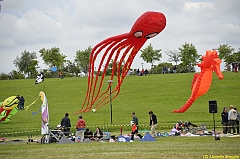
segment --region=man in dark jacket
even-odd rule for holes
[[[69,117],[68,119],[69,114],[67,113],[66,113],[64,118],[62,118],[61,122],[61,126],[63,129],[65,135],[68,136],[70,132],[71,124]]]
[[[149,111],[150,119],[150,124],[151,130],[153,137],[156,137],[156,133],[157,119],[156,115],[152,112],[154,111]]]
[[[226,134],[227,134],[228,130],[228,110],[227,112],[228,108],[226,106],[225,108],[224,106],[223,111],[221,114],[222,120],[221,124],[223,125],[223,133]]]
[[[19,99],[19,110],[24,110],[24,106],[25,100],[23,96],[22,95]]]

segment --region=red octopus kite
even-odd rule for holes
[[[192,92],[191,96],[182,108],[178,110],[174,110],[173,112],[182,113],[186,111],[193,103],[196,99],[203,95],[207,93],[211,85],[212,79],[212,73],[215,72],[220,80],[221,80],[224,78],[220,69],[220,64],[222,61],[218,58],[217,51],[215,50],[212,51],[208,50],[207,52],[206,50],[206,55],[202,56],[202,60],[204,60],[200,63],[196,65],[201,68],[201,72],[199,73],[195,73],[192,84]]]
[[[147,40],[154,37],[160,33],[164,29],[166,25],[166,18],[164,14],[159,12],[148,11],[141,15],[136,21],[133,25],[129,33],[126,33],[111,37],[108,38],[97,44],[93,49],[90,55],[89,67],[88,80],[88,87],[86,93],[86,97],[82,106],[79,112],[86,112],[92,109],[92,106],[96,110],[107,104],[110,100],[109,98],[110,94],[113,95],[112,100],[119,94],[122,83],[127,74],[136,55],[141,48]],[[108,93],[110,88],[111,82],[106,91],[101,91],[103,81],[104,82],[108,82],[105,79],[105,75],[108,67],[112,59],[112,73],[109,80],[113,80],[115,71],[117,75],[116,86],[110,93]],[[96,65],[96,58],[102,55],[100,62],[95,75],[94,73],[94,69]],[[102,72],[102,76],[100,76],[102,66],[105,66]]]

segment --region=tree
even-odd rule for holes
[[[189,44],[185,42],[186,43],[182,45],[182,49],[181,47],[179,48],[181,60],[180,58],[181,62],[182,60],[182,65],[184,68],[184,72],[193,72],[195,71],[194,67],[198,61],[199,60],[200,60],[201,55],[200,55],[197,53],[197,49],[195,47],[192,43],[190,44]]]
[[[23,74],[27,74],[29,78],[35,78],[36,73],[37,71],[36,72],[36,68],[38,65],[38,61],[36,59],[37,57],[35,52],[33,52],[31,53],[25,50],[23,50],[25,51],[21,53],[21,57],[19,57],[17,56],[15,60],[13,62],[19,71],[25,73]]]
[[[12,79],[23,79],[26,77],[24,75],[20,73],[15,70],[12,70],[9,74],[9,75],[11,78]],[[37,76],[33,77],[36,78],[36,77]]]
[[[74,62],[72,62],[68,60],[67,59],[67,63],[66,61],[64,68],[63,69],[64,72],[75,73],[77,75],[79,73],[79,69]]]
[[[60,71],[62,68],[62,67],[66,61],[65,58],[68,57],[60,53],[60,49],[55,47],[50,48],[52,49],[46,49],[44,48],[39,51],[41,54],[39,55],[43,58],[42,59],[45,63],[46,64],[50,66],[51,67],[57,67]]]
[[[178,50],[172,50],[174,51],[168,50],[170,51],[165,51],[165,52],[169,57],[168,61],[171,62],[175,62],[175,63],[177,67],[177,64],[180,60],[180,54]]]
[[[233,55],[236,62],[240,63],[240,49],[239,47],[238,52],[234,52]]]
[[[123,67],[123,66],[125,62],[123,61],[121,65],[120,64],[120,69],[119,67],[119,63],[117,60],[115,63],[114,75],[118,75],[118,70],[117,72],[118,68],[120,70],[119,73],[122,74],[122,73],[123,69],[122,71]],[[112,75],[112,69],[114,65],[114,61],[115,60],[111,59],[108,66],[106,75]]]
[[[160,54],[161,50],[162,49],[158,50],[153,50],[153,46],[152,48],[151,43],[149,46],[142,50],[139,50],[142,52],[140,56],[146,63],[151,63],[152,67],[151,68],[152,71],[154,61],[160,61],[160,60],[162,56],[161,52]]]
[[[10,74],[2,73],[0,75],[0,80],[4,80],[13,79]]]
[[[76,51],[75,61],[74,59],[75,63],[76,61],[77,66],[81,68],[83,72],[88,72],[88,66],[90,58],[90,56],[92,49],[90,45],[88,48],[83,51],[80,50]]]
[[[230,65],[232,62],[236,62],[235,61],[233,54],[234,49],[230,46],[227,45],[229,44],[222,44],[224,45],[220,45],[217,50],[218,50],[219,54],[219,58],[223,60],[225,64],[225,67],[229,72],[231,67],[230,66]]]

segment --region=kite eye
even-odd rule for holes
[[[149,39],[154,37],[158,35],[158,33],[152,33],[147,35],[146,34],[145,38]]]
[[[134,36],[138,38],[142,38],[141,37],[143,33],[142,31],[138,31],[134,33]]]

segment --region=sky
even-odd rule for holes
[[[240,0],[143,0],[63,0],[42,0],[38,1],[28,0],[3,0],[1,3],[0,22],[0,73],[8,73],[13,70],[17,70],[13,62],[17,57],[21,57],[21,53],[25,50],[31,52],[36,52],[38,58],[40,69],[48,68],[41,59],[39,50],[43,48],[50,49],[54,47],[60,48],[61,53],[67,56],[67,60],[73,61],[76,55],[76,50],[86,50],[89,46],[93,47],[104,39],[117,35],[129,32],[136,19],[146,11],[154,11],[161,12],[166,16],[167,22],[165,29],[160,34],[155,37],[150,39],[143,45],[142,50],[151,44],[154,50],[161,49],[162,55],[161,61],[154,61],[155,66],[162,62],[167,62],[168,58],[165,52],[171,50],[177,50],[185,43],[191,43],[196,47],[198,54],[203,55],[209,50],[217,48],[222,44],[227,44],[236,50],[240,47]],[[131,68],[141,68],[143,63],[144,68],[150,69],[150,64],[145,63],[140,57],[141,52],[139,52],[133,62]],[[99,56],[98,60],[103,57]]]

